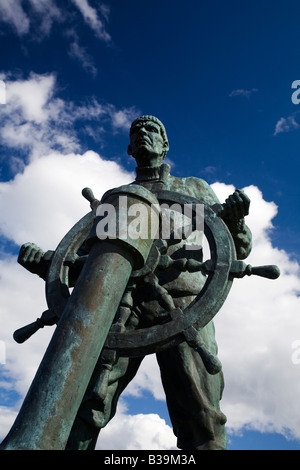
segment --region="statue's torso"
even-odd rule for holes
[[[178,269],[173,268],[169,271],[162,271],[156,274],[159,280],[159,284],[166,289],[173,299],[175,306],[183,309],[187,307],[190,303],[201,290],[205,282],[205,278],[200,272],[192,273],[179,271]],[[153,181],[139,181],[137,182],[156,194],[162,189],[194,197],[205,203],[210,205],[218,201],[216,196],[208,184],[204,181],[200,179],[191,177],[187,178],[177,178],[170,175],[166,178],[163,187],[161,182]],[[164,310],[158,301],[149,285],[144,285],[142,289],[138,289],[134,296],[134,309],[145,323],[149,324],[160,321],[160,316]],[[195,237],[195,233],[186,241],[181,241],[177,244],[169,247],[167,254],[174,259],[183,258],[191,258],[199,261],[203,261],[203,251],[200,249],[186,249],[191,240],[197,243],[199,239]],[[134,184],[138,184],[135,180]]]

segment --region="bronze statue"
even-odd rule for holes
[[[170,166],[162,162],[169,149],[166,131],[160,120],[153,116],[141,116],[132,123],[128,151],[136,160],[136,180],[129,185],[110,191],[103,196],[102,203],[108,202],[117,207],[117,197],[123,194],[135,201],[141,201],[149,209],[150,204],[158,208],[163,202],[176,203],[181,208],[185,203],[191,207],[191,223],[194,229],[195,206],[202,204],[205,209],[204,217],[205,233],[209,241],[211,259],[204,262],[202,249],[189,249],[189,240],[183,231],[178,238],[175,225],[169,238],[153,237],[145,243],[122,241],[119,233],[111,243],[100,239],[96,228],[104,215],[99,216],[100,203],[87,188],[82,193],[90,201],[92,211],[70,231],[55,252],[43,253],[35,244],[25,244],[21,248],[18,260],[26,269],[43,277],[46,282],[46,292],[49,308],[38,321],[14,333],[15,339],[21,343],[42,326],[58,323],[56,337],[27,397],[19,418],[1,448],[94,449],[100,430],[114,417],[119,396],[133,378],[146,354],[156,352],[169,413],[179,449],[194,450],[226,449],[227,437],[225,428],[226,418],[219,407],[223,389],[223,375],[218,357],[212,319],[224,302],[234,278],[254,274],[275,279],[279,274],[277,266],[252,267],[242,262],[251,252],[251,233],[244,220],[249,210],[250,200],[242,190],[236,190],[222,205],[210,186],[203,180],[195,177],[179,178],[170,175]],[[77,398],[72,404],[65,403],[72,382],[75,395],[80,377],[74,376],[56,395],[37,437],[29,439],[24,416],[40,423],[41,419],[30,406],[34,396],[39,395],[39,386],[47,398],[54,386],[40,378],[50,373],[52,356],[56,354],[64,367],[60,349],[72,350],[72,343],[85,342],[86,331],[77,332],[75,323],[82,322],[87,311],[96,317],[102,316],[94,328],[104,329],[97,349],[97,335],[100,331],[88,333],[88,341],[93,343],[91,363]],[[79,356],[72,353],[72,361],[87,361],[84,348],[80,345]],[[98,274],[99,263],[105,265],[106,277]],[[68,321],[75,325],[76,333],[69,334]],[[64,418],[68,414],[66,421],[56,419],[56,411]],[[69,295],[67,288],[75,284],[73,295]],[[70,345],[64,345],[64,338],[68,333]],[[69,364],[65,375],[71,374]],[[89,301],[80,301],[88,296]],[[82,365],[78,373],[83,373]]]

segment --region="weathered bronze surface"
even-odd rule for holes
[[[1,445],[0,449],[94,449],[100,431],[114,416],[119,396],[136,373],[145,354],[156,353],[173,428],[179,449],[226,449],[227,438],[225,428],[226,418],[219,408],[223,387],[222,367],[218,357],[212,320],[225,301],[234,279],[253,274],[274,279],[280,275],[277,266],[253,267],[244,263],[251,250],[251,232],[244,222],[251,202],[243,191],[237,190],[222,205],[206,181],[194,177],[177,178],[170,175],[170,167],[163,162],[169,146],[165,128],[159,120],[152,116],[142,116],[132,123],[128,151],[137,161],[136,180],[130,185],[108,191],[99,202],[88,187],[83,190],[83,195],[90,203],[91,211],[68,232],[55,251],[42,252],[35,244],[25,244],[21,248],[18,261],[27,269],[45,278],[48,309],[37,321],[16,331],[13,336],[17,342],[23,342],[44,325],[58,325],[14,425]],[[122,220],[120,196],[125,196],[130,208],[137,202],[146,210],[144,220],[158,225],[145,237],[124,239],[121,230],[106,240],[99,240],[99,210],[109,204],[117,209],[117,223]],[[204,261],[202,246],[193,247],[184,230],[179,230],[173,212],[171,236],[163,236],[164,204],[169,204],[181,216],[183,208],[189,207],[189,228],[195,228],[199,206],[204,205],[204,231],[209,247],[209,257]],[[153,206],[158,216],[153,218]],[[68,289],[75,286],[71,296]]]

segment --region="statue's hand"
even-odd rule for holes
[[[226,199],[224,206],[224,216],[223,218],[230,222],[236,222],[242,219],[249,214],[250,198],[241,190],[237,190]]]
[[[21,246],[18,258],[18,263],[20,264],[32,273],[37,274],[42,277],[43,277],[45,271],[42,260],[44,253],[38,246],[33,243],[26,243]]]

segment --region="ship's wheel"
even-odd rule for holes
[[[208,205],[195,198],[172,191],[162,190],[155,194],[160,204],[166,203],[170,206],[182,208],[187,203],[191,209],[191,224],[196,215],[197,205],[204,204],[204,234],[209,245],[210,258],[203,262],[185,258],[173,260],[167,253],[168,245],[181,241],[173,237],[168,240],[159,239],[154,241],[147,260],[143,268],[133,271],[115,320],[108,335],[104,348],[105,352],[126,356],[138,356],[160,351],[185,341],[199,352],[208,371],[213,374],[222,369],[219,360],[208,351],[202,341],[199,331],[209,323],[221,308],[230,290],[234,278],[252,274],[275,279],[280,275],[277,266],[263,266],[254,268],[237,259],[234,241],[225,223],[219,215],[223,208],[222,204]],[[46,280],[46,297],[49,309],[35,323],[14,332],[16,341],[22,342],[40,327],[57,323],[71,295],[69,277],[70,265],[84,265],[87,255],[80,256],[78,252],[89,234],[95,220],[95,210],[100,201],[95,199],[91,191],[86,187],[82,194],[90,201],[92,210],[76,223],[59,244],[56,250],[45,254],[51,261]],[[163,322],[146,328],[126,329],[125,322],[129,315],[132,305],[130,298],[133,286],[143,283],[150,283],[155,291],[159,302],[165,306],[165,317]],[[158,281],[157,270],[169,269],[172,265],[183,271],[194,272],[198,271],[205,275],[205,282],[201,290],[188,307],[182,310],[175,307],[172,298]]]

